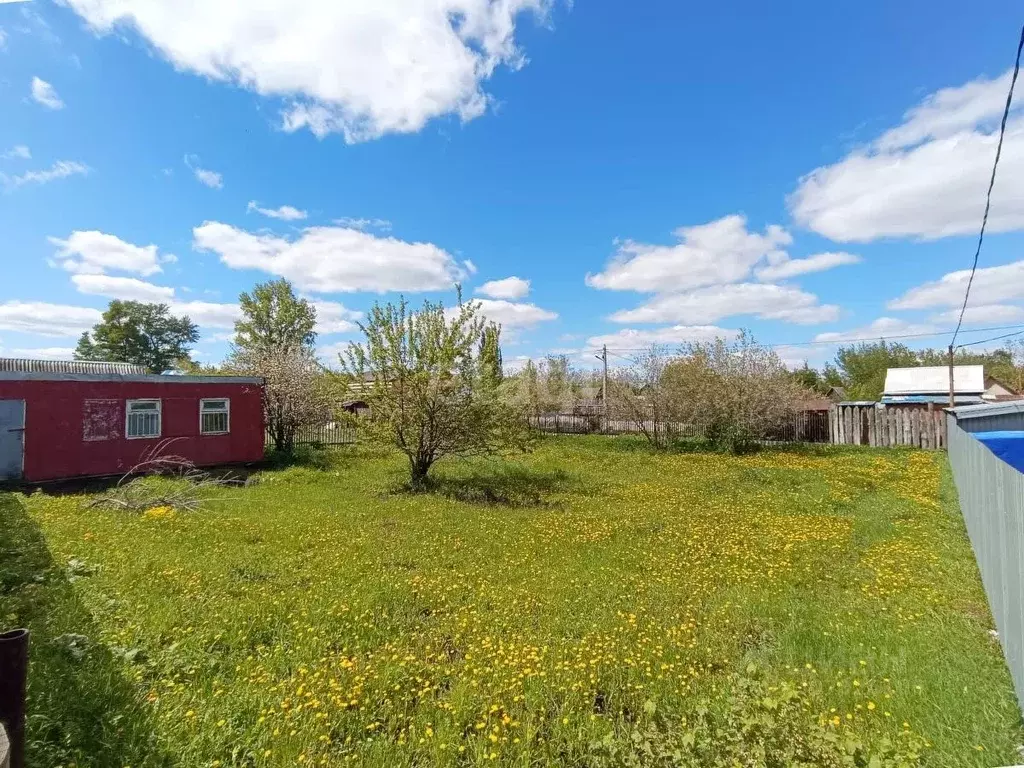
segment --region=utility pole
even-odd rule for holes
[[[954,347],[951,343],[948,348],[948,367],[949,389],[949,408],[955,407],[954,380]]]
[[[607,399],[608,379],[608,360],[607,345],[603,345],[601,355],[595,355],[596,358],[602,360],[603,366],[602,391],[602,432],[608,433],[608,403]]]

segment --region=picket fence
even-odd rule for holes
[[[876,447],[915,447],[925,449],[945,449],[947,445],[946,419],[942,407],[926,408],[886,407],[881,409],[873,402],[843,403],[832,406],[829,413],[829,425],[830,443],[840,445],[862,445]]]

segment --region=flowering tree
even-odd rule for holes
[[[353,395],[368,403],[371,412],[364,431],[370,439],[396,446],[409,460],[411,487],[423,489],[434,462],[449,456],[493,455],[509,448],[526,448],[531,437],[524,416],[501,396],[475,355],[487,330],[476,303],[462,303],[460,291],[458,307],[447,311],[442,304],[426,302],[420,310],[412,313],[404,299],[398,303],[376,304],[360,326],[365,336],[363,344],[352,343],[340,361]]]

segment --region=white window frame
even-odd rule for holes
[[[155,398],[126,399],[125,414],[125,436],[128,440],[151,439],[157,439],[161,437],[162,433],[162,400]],[[155,403],[156,407],[155,411],[157,418],[157,431],[155,435],[130,435],[129,426],[131,422],[132,410],[132,405],[139,403]]]
[[[201,436],[230,434],[230,410],[231,412],[230,398],[226,397],[219,397],[217,398],[206,398],[200,399],[199,418],[199,432]],[[224,402],[226,406],[225,411],[211,411],[208,413],[226,413],[227,421],[226,429],[222,431],[204,431],[203,426],[203,417],[206,412],[204,410],[206,402]]]

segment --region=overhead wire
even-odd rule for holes
[[[1021,54],[1024,47],[1024,27],[1022,25],[1013,72],[1002,117],[995,157],[986,195],[986,201],[976,249],[967,285],[956,328],[950,343],[951,348],[956,344],[956,340],[961,327],[970,296],[970,292],[977,269],[980,254],[991,205],[991,198],[1002,149],[1006,126],[1011,105],[1015,84],[1017,80],[1020,67]]]

